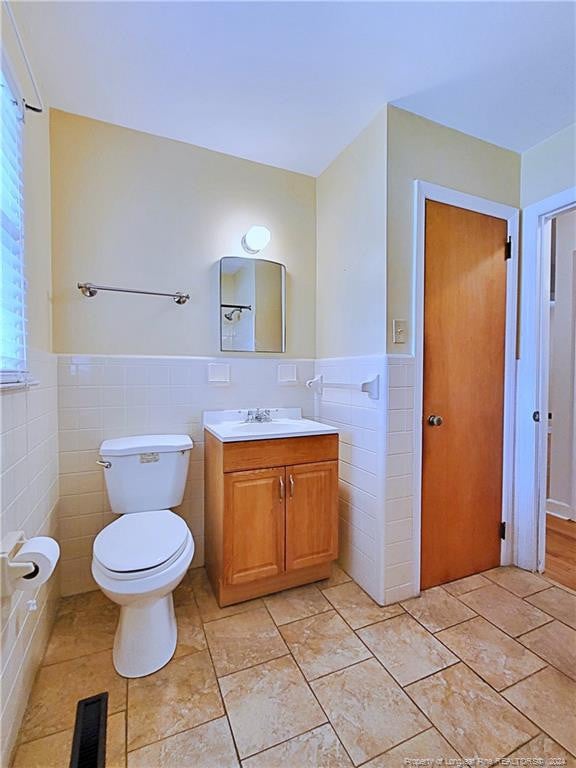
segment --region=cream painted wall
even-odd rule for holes
[[[388,140],[387,251],[388,301],[387,322],[388,351],[392,353],[412,352],[413,336],[413,180],[423,180],[470,194],[513,206],[520,206],[520,155],[493,145],[394,107],[388,106]],[[406,344],[392,344],[392,322],[395,317],[409,321]]]
[[[572,186],[576,186],[576,122],[563,130],[555,134],[522,154],[521,195],[521,202],[524,207],[564,190]]]
[[[219,352],[218,261],[224,255],[245,255],[240,246],[241,235],[254,223],[269,226],[273,239],[262,256],[284,263],[287,269],[287,355],[312,358],[315,353],[315,182],[313,178],[59,111],[51,111],[53,237],[54,349],[59,352],[164,355],[213,355]],[[89,301],[75,288],[78,280],[153,290],[190,292],[191,300],[181,308],[168,299],[104,293]]]
[[[317,309],[316,320],[317,356],[321,358],[385,353],[386,255],[386,159],[387,115],[384,109],[357,138],[339,155],[317,180]]]

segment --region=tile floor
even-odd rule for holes
[[[556,758],[553,764],[576,768],[576,593],[516,568],[500,568],[426,591],[421,597],[381,609],[337,566],[330,580],[224,609],[218,607],[202,569],[191,571],[174,594],[180,637],[175,657],[165,668],[149,677],[127,681],[116,675],[110,658],[118,610],[99,591],[64,599],[30,699],[13,768],[54,768],[68,765],[76,700],[109,690],[108,768],[323,768],[433,766],[433,760],[478,757],[493,760],[510,756],[510,765],[543,765],[539,758]]]

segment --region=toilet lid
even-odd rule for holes
[[[109,570],[123,573],[147,570],[159,566],[172,558],[185,546],[189,531],[184,520],[169,510],[160,510],[125,514],[102,530],[97,536],[94,542],[94,555],[101,564]]]

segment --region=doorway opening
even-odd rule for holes
[[[548,395],[547,432],[545,444],[546,458],[545,518],[546,522],[544,530],[545,542],[544,571],[551,579],[576,590],[576,308],[576,207],[555,216],[548,221],[544,233],[546,246],[549,251],[550,274],[548,310]]]

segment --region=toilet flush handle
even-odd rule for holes
[[[100,459],[99,459],[95,462],[100,466],[101,466],[105,469],[108,469],[112,466],[110,461],[104,461]]]

